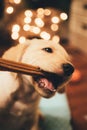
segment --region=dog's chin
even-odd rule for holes
[[[49,98],[55,95],[56,92],[53,92],[47,89],[43,88],[41,88],[37,85],[36,84],[35,89],[41,97],[48,98]]]
[[[63,85],[68,82],[70,78],[71,77],[67,77],[63,75],[65,74],[60,74],[62,75],[48,72],[46,72],[44,76],[37,76],[33,77],[33,79],[35,86],[36,91],[43,97],[48,98],[49,98],[55,95],[56,92],[59,92],[60,94],[61,90],[63,90],[65,89],[61,86],[65,86]]]

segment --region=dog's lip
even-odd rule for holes
[[[38,84],[39,88],[41,88],[45,90],[47,90],[51,92],[56,92],[58,88],[66,79],[64,75],[62,74],[57,74],[50,72],[44,72],[44,76],[35,76],[34,79]]]

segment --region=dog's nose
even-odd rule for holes
[[[64,73],[66,76],[70,76],[74,71],[74,68],[71,64],[67,63],[65,64],[63,64],[63,69]]]

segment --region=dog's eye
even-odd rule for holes
[[[54,51],[50,48],[49,47],[41,49],[49,53],[52,53]]]

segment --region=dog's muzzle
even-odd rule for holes
[[[57,91],[61,85],[68,81],[69,80],[71,76],[74,71],[74,69],[73,65],[72,65],[68,63],[67,64],[63,64],[62,67],[63,73],[61,74],[50,72],[45,72],[44,70],[44,76],[38,76],[34,77],[34,80],[38,83],[38,87],[48,93],[49,92],[53,93]]]

